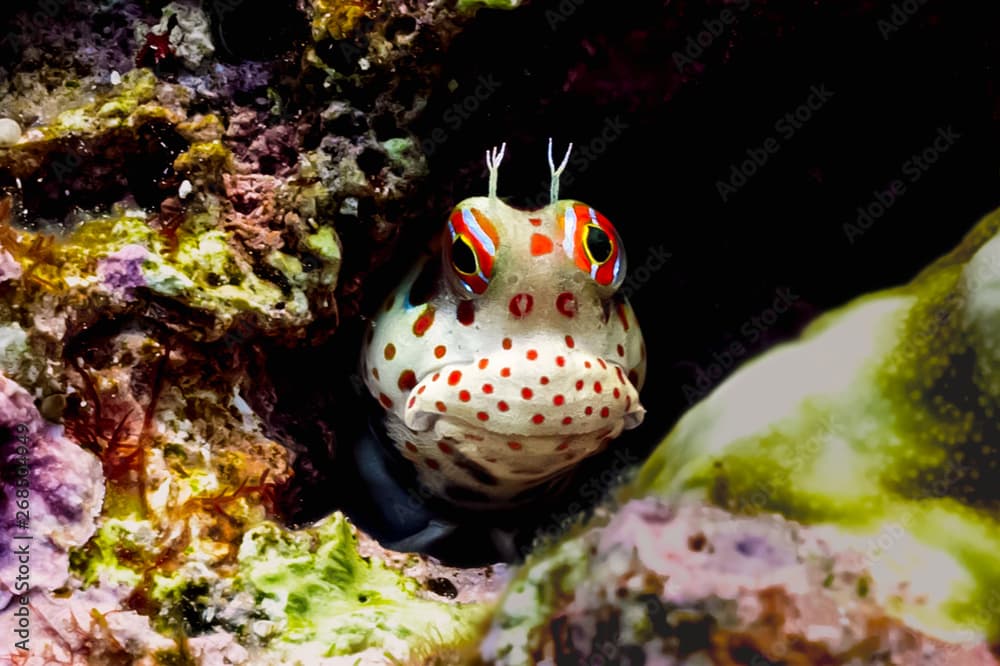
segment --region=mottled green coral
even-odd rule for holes
[[[104,518],[103,523],[97,532],[85,546],[71,551],[71,570],[86,587],[99,582],[124,585],[129,588],[135,587],[142,579],[142,570],[149,565],[158,548],[158,533],[149,521],[130,518]]]
[[[287,654],[290,663],[313,663],[321,657],[351,654],[371,648],[380,648],[397,659],[407,659],[413,650],[422,651],[431,643],[442,647],[462,644],[473,636],[474,629],[483,619],[487,609],[481,605],[448,604],[419,597],[420,582],[394,571],[378,561],[360,555],[354,530],[342,514],[336,512],[311,528],[299,531],[285,530],[272,523],[264,523],[246,532],[240,550],[237,584],[253,594],[256,603],[272,630],[264,636],[268,652]]]
[[[931,633],[953,638],[978,630],[1000,637],[1000,609],[990,591],[1000,587],[1000,488],[997,484],[1000,434],[996,322],[1000,319],[1000,210],[984,219],[956,250],[924,271],[910,285],[859,299],[815,322],[796,343],[782,346],[747,364],[685,415],[641,470],[637,480],[622,493],[625,497],[686,495],[705,499],[740,512],[776,511],[805,523],[829,523],[855,534],[873,535],[892,521],[904,523],[911,540],[899,540],[878,554],[875,584],[906,581],[924,593],[924,603],[893,601],[894,611]]]

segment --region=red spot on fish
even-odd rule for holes
[[[584,385],[584,381],[582,380],[578,380],[575,385],[576,390],[582,390],[582,389]]]
[[[510,377],[511,373],[510,367],[506,367],[501,369],[500,375],[503,377]]]
[[[572,336],[568,335],[566,336],[565,337],[565,343],[568,348],[574,348],[575,346],[575,342]]]
[[[435,405],[438,411],[443,413],[447,411],[447,408],[445,404],[441,401],[436,401]]]
[[[469,402],[471,399],[471,395],[469,391],[465,390],[461,390],[458,395],[460,401],[465,402]]]
[[[568,416],[563,418],[562,422],[564,425],[568,425],[572,423],[573,418]]]
[[[443,345],[439,345],[435,347],[434,352],[435,357],[441,359],[446,353],[446,347]]]
[[[568,449],[569,444],[569,440],[566,440],[559,444],[555,449],[559,451]]]
[[[440,373],[435,373],[432,377],[432,382],[436,382],[439,378],[440,377]]]
[[[519,450],[522,448],[522,444],[516,441],[508,441],[507,443],[508,447],[512,449],[513,450]]]
[[[489,417],[487,413],[483,411],[481,411],[476,414],[477,418],[481,421],[486,421],[490,418]]]
[[[541,385],[547,385],[550,381],[548,377],[546,376],[542,376],[539,381]]]
[[[530,251],[533,256],[541,256],[552,252],[554,246],[552,240],[547,235],[536,233],[531,236],[530,243]]]
[[[625,379],[622,371],[620,367],[617,366],[615,367],[616,373],[620,383],[624,384],[625,383]]]
[[[479,369],[485,369],[489,363],[488,359],[484,358],[478,362],[478,365]]]
[[[556,307],[559,312],[566,317],[571,318],[577,313],[577,303],[574,295],[569,292],[563,292],[558,295],[556,301]]]
[[[603,418],[607,418],[609,414],[609,408],[607,407],[603,407],[600,412],[600,416]]]
[[[541,226],[542,222],[543,221],[539,218],[529,218],[529,222],[534,226]]]
[[[521,393],[523,399],[528,400],[532,399],[533,395],[533,391],[529,388],[525,387],[526,388],[522,388]]]
[[[414,322],[412,329],[415,336],[422,337],[433,324],[435,315],[435,308],[428,304]]]
[[[526,353],[526,358],[529,360],[533,361],[537,359],[538,357],[538,353],[537,351],[533,349],[529,349]]]
[[[602,386],[600,382],[594,382],[594,391],[598,394],[602,392]]]
[[[487,383],[482,386],[482,392],[486,394],[492,394],[494,389],[492,385]]]
[[[426,385],[421,385],[418,389],[417,391],[418,395],[423,394],[423,393],[426,389]]]
[[[624,357],[625,356],[625,352],[624,347],[620,344],[618,344],[616,348],[617,353],[620,357]]]
[[[457,308],[456,311],[457,320],[463,325],[468,326],[474,322],[475,314],[475,304],[470,300],[465,300],[460,303]]]
[[[533,298],[531,294],[524,293],[520,293],[511,298],[509,305],[509,310],[515,318],[522,318],[528,315],[531,311],[533,307]]]
[[[424,460],[428,467],[434,470],[438,470],[440,467],[439,463],[432,459],[428,458]]]
[[[553,404],[556,406],[560,406],[564,404],[565,400],[564,396],[560,394],[557,394],[557,395],[553,397]]]
[[[507,350],[511,349],[512,345],[512,342],[510,338],[503,338],[502,343],[502,345],[503,349]]]
[[[627,315],[624,304],[621,301],[616,304],[616,311],[625,331],[629,331],[629,324]]]
[[[378,368],[373,368],[372,371],[372,375],[374,379],[379,380],[380,378]]]
[[[411,408],[414,406],[416,399],[415,395],[414,397],[411,397],[408,403],[408,407]]]
[[[589,416],[590,415],[593,413],[593,408],[589,406],[588,405],[585,409],[585,415]]]
[[[560,367],[564,367],[565,365],[565,358],[562,356],[557,356],[555,359],[556,364]]]
[[[584,366],[585,364],[585,368],[589,369],[593,366],[592,365],[589,361],[585,361]]]
[[[454,386],[460,382],[462,374],[459,370],[453,370],[449,375],[447,380],[449,385]]]
[[[604,360],[600,358],[597,358],[598,362],[602,369],[606,370],[607,366]]]
[[[444,442],[438,442],[438,447],[441,452],[446,454],[450,454],[454,451],[451,446]]]
[[[500,412],[505,412],[509,410],[509,405],[504,401],[499,401],[497,406]]]
[[[615,389],[614,387],[613,394],[614,398],[617,399],[620,397],[620,390],[616,387]]]
[[[411,442],[406,440],[405,445],[405,446],[409,451],[413,452],[417,452],[417,447]]]
[[[384,356],[386,360],[391,360],[395,357],[396,351],[395,345],[392,343],[388,343],[384,349]]]
[[[397,384],[401,391],[410,391],[416,386],[417,380],[414,371],[411,369],[406,369],[400,375]]]
[[[539,424],[543,423],[545,419],[544,415],[540,414],[535,414],[532,418],[533,423],[538,424]]]
[[[384,393],[379,393],[379,399],[380,403],[386,408],[392,408],[393,404],[392,400]]]

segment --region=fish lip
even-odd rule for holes
[[[528,430],[510,431],[502,431],[490,428],[479,422],[475,422],[453,415],[424,411],[416,413],[414,417],[414,425],[408,427],[415,432],[420,433],[432,432],[436,429],[438,422],[443,421],[458,425],[469,431],[482,433],[488,436],[504,438],[515,438],[519,437],[528,438],[559,438],[563,435],[533,433]],[[633,410],[622,417],[623,425],[622,430],[628,430],[639,426],[644,418],[646,410],[640,406],[638,410]],[[572,433],[568,436],[585,438],[606,429],[608,425],[590,430]]]
[[[415,413],[413,426],[406,426],[416,433],[430,432],[434,430],[438,421],[443,419],[474,431],[480,431],[494,436],[505,437],[535,437],[540,436],[526,430],[508,432],[493,429],[481,422],[451,414],[429,411],[420,411]],[[417,385],[406,394],[404,406],[417,396],[418,387],[435,374],[442,372],[444,368],[457,365],[470,366],[476,362],[476,358],[466,359],[462,358],[440,363],[423,372],[417,381]],[[633,407],[621,417],[623,422],[622,431],[636,428],[643,422],[647,411],[637,398]],[[634,389],[638,398],[640,391],[627,376],[627,370],[618,361],[596,356],[593,358],[600,358],[609,366],[620,370],[626,383]],[[598,432],[603,428],[595,428],[586,431],[570,433],[574,436],[584,437]]]

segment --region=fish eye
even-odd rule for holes
[[[455,283],[468,294],[479,295],[484,294],[492,278],[497,251],[500,240],[495,227],[488,217],[478,208],[471,206],[459,205],[452,213],[448,221],[446,238],[451,240],[445,246],[445,265],[451,268],[451,275]]]
[[[590,224],[585,227],[584,236],[584,247],[591,262],[598,265],[603,264],[611,258],[613,250],[613,245],[611,239],[608,235],[600,226]]]
[[[459,235],[454,238],[452,245],[451,257],[452,264],[456,271],[466,276],[476,275],[479,271],[478,260],[475,252],[469,240],[463,235]]]
[[[609,220],[590,206],[576,201],[566,201],[561,203],[556,219],[562,234],[562,246],[566,254],[580,270],[586,273],[599,285],[614,290],[618,289],[624,281],[625,273],[625,253],[619,235]]]

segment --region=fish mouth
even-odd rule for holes
[[[643,420],[645,412],[636,389],[621,366],[581,350],[564,350],[558,354],[505,350],[471,362],[445,365],[423,377],[407,396],[403,419],[406,427],[418,432],[435,431],[443,437],[458,430],[467,435],[534,438],[546,440],[588,436],[607,431],[612,439],[624,430],[637,427]]]

